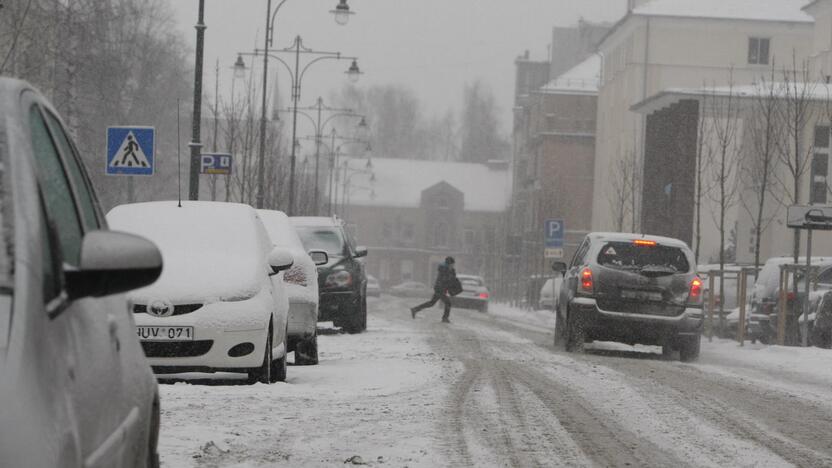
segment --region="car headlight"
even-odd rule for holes
[[[325,287],[346,287],[352,285],[352,275],[348,271],[342,270],[336,272],[330,273],[327,277],[325,283]]]

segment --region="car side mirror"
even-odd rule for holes
[[[272,275],[277,274],[290,268],[291,268],[294,263],[294,257],[290,251],[286,249],[278,247],[275,247],[270,253],[268,257],[268,263],[272,270]]]
[[[163,262],[161,253],[152,242],[136,235],[120,232],[104,230],[95,230],[87,233],[82,240],[79,268],[65,269],[66,287],[69,299],[73,300],[88,297],[100,297],[128,291],[150,285],[158,279],[162,272]]]
[[[316,266],[321,266],[327,264],[329,260],[327,252],[318,250],[308,251],[308,254]]]
[[[368,251],[367,247],[363,246],[357,246],[355,250],[355,257],[359,258],[367,256],[368,252]]]
[[[552,270],[556,273],[565,274],[567,270],[567,266],[565,262],[553,262],[552,266]]]

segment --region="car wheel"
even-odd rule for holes
[[[559,313],[555,310],[555,318],[554,341],[554,346],[558,348],[562,347],[566,340],[566,327],[563,319],[561,318]]]
[[[295,349],[295,365],[317,365],[319,362],[318,356],[317,333],[306,339],[298,340]]]
[[[160,408],[158,395],[154,397],[151,412],[151,417],[149,431],[146,468],[160,468],[160,459],[158,451],[158,443],[160,424]]]
[[[680,358],[681,362],[689,362],[694,361],[699,358],[700,351],[701,335],[696,335],[694,336],[684,336],[680,337],[678,342],[679,346]]]
[[[579,314],[567,310],[566,327],[566,333],[565,348],[567,352],[583,352],[585,341],[585,332],[583,322]]]
[[[360,333],[366,329],[366,298],[361,298],[356,301],[356,304],[347,311],[348,316],[344,318],[344,328],[347,333],[353,334]]]
[[[285,351],[283,356],[276,360],[272,361],[271,366],[271,378],[270,383],[278,382],[285,382],[287,377],[287,361],[288,351]],[[288,339],[288,326],[284,335],[284,345]],[[287,348],[284,346],[285,349],[289,349]]]
[[[257,382],[268,384],[272,382],[272,362],[273,358],[272,339],[272,329],[270,324],[268,331],[265,346],[264,356],[262,365],[258,368],[249,371],[249,382],[253,384]]]

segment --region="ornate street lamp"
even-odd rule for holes
[[[340,25],[345,25],[348,23],[350,16],[355,12],[351,12],[346,0],[340,0],[338,5],[337,5],[334,10],[329,11],[334,14],[336,23]]]

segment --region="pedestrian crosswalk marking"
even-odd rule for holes
[[[115,156],[110,160],[110,167],[115,168],[138,167],[146,168],[150,166],[149,160],[136,140],[134,133],[129,131],[120,146]]]

